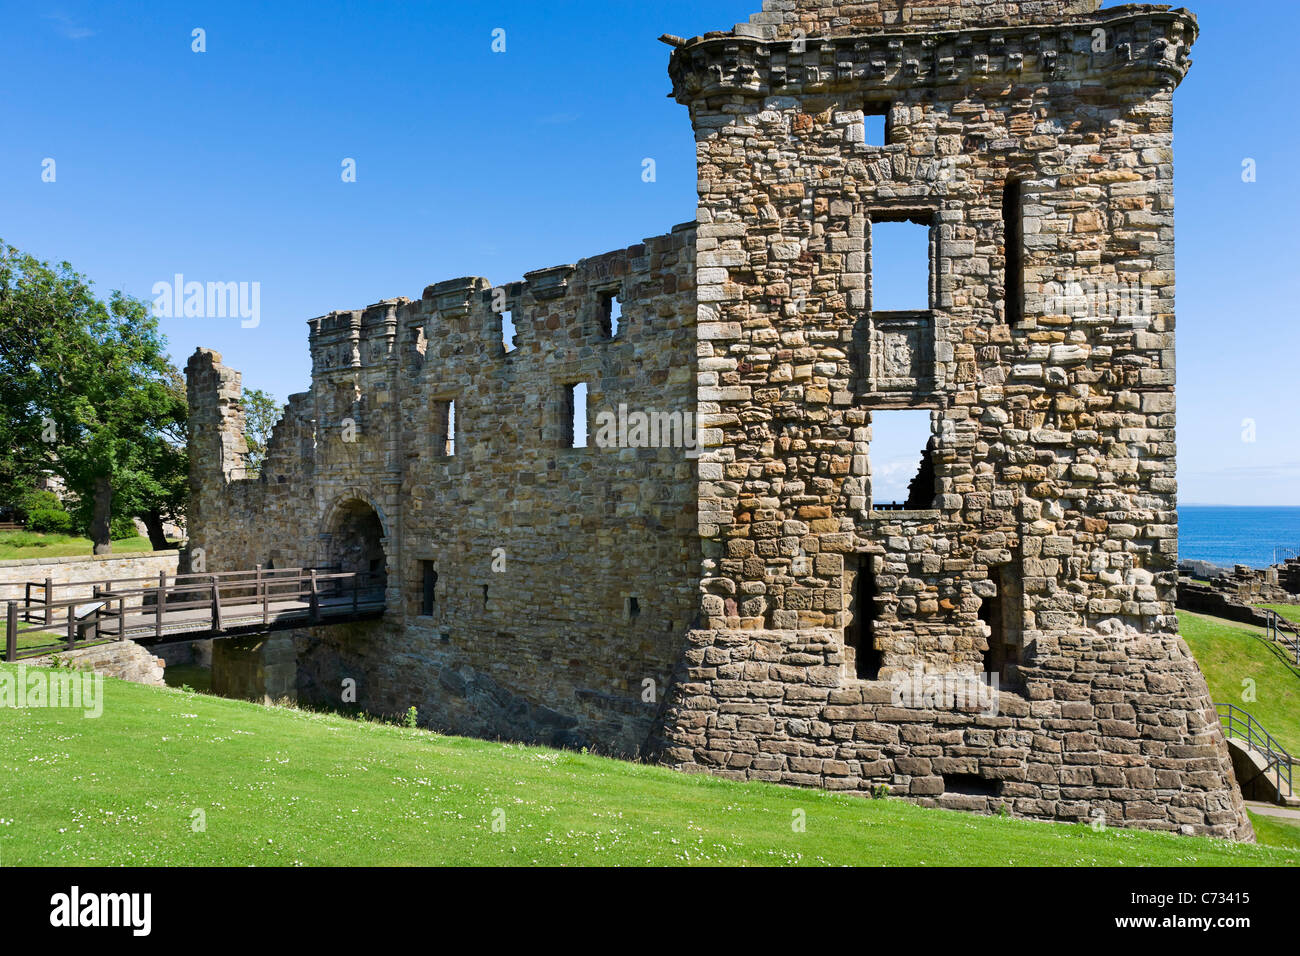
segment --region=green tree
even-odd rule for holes
[[[148,524],[150,514],[179,516],[184,500],[185,451],[182,443],[186,405],[178,371],[169,363],[157,322],[145,303],[115,291],[106,303],[95,296],[91,284],[65,262],[53,267],[0,242],[0,408],[0,486],[29,485],[42,469],[55,472],[78,499],[97,555],[111,552],[111,520],[114,513],[139,516]]]
[[[268,445],[274,426],[281,416],[282,408],[273,396],[258,389],[247,389],[243,395],[243,407],[245,414],[245,440],[249,453],[246,459],[246,477],[254,478],[259,476],[266,457]]]

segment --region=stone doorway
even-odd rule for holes
[[[325,563],[332,571],[370,575],[365,584],[365,591],[383,593],[387,586],[387,562],[384,548],[385,534],[383,524],[376,510],[366,501],[352,498],[336,507],[326,530]]]

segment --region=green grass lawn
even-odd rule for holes
[[[1216,702],[1231,703],[1246,710],[1293,755],[1300,756],[1300,669],[1289,663],[1280,647],[1267,641],[1262,633],[1228,621],[1180,612],[1180,629],[1207,680],[1213,698]],[[1254,701],[1242,699],[1249,686],[1253,688]]]
[[[1296,851],[1300,851],[1300,821],[1288,820],[1274,816],[1251,812],[1249,814],[1256,833],[1257,840],[1262,844]]]
[[[0,863],[7,865],[189,865],[643,864],[1188,865],[1296,865],[1300,851],[1114,829],[1098,834],[1085,825],[1060,825],[919,808],[898,799],[874,800],[761,784],[740,784],[581,754],[472,740],[109,680],[103,716],[95,721],[73,711],[0,709]]]
[[[0,560],[5,560],[92,555],[93,543],[87,538],[55,534],[41,534],[24,531],[0,531]],[[147,552],[154,551],[147,537],[135,537],[112,542],[113,553],[120,554]]]

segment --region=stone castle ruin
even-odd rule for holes
[[[396,714],[416,705],[422,720],[458,732],[648,756],[680,769],[866,794],[879,788],[928,805],[1248,839],[1251,833],[1207,685],[1177,631],[1172,103],[1198,29],[1191,13],[1149,4],[1099,9],[1101,0],[768,0],[750,23],[689,40],[669,36],[673,90],[696,130],[699,200],[695,221],[621,251],[533,273],[506,287],[473,277],[311,321],[312,390],[290,400],[259,479],[244,479],[239,376],[204,349],[191,359],[192,542],[211,569],[335,565],[385,574],[384,621],[299,634],[292,680],[300,697],[334,705],[350,677],[366,710]],[[873,310],[873,229],[902,221],[928,236],[929,300],[906,312]],[[872,430],[901,410],[927,410],[932,425],[925,464],[903,511],[873,500]]]

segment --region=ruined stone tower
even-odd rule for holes
[[[371,710],[418,709],[452,730],[650,754],[683,769],[856,792],[878,789],[940,806],[1250,839],[1251,833],[1207,686],[1177,632],[1172,103],[1198,29],[1188,12],[1143,4],[1099,10],[1100,0],[769,0],[747,25],[674,44],[669,75],[696,131],[700,191],[696,222],[628,250],[532,274],[510,287],[470,278],[429,287],[420,301],[398,300],[313,321],[313,392],[294,400],[259,481],[233,481],[210,435],[195,445],[201,536],[223,522],[221,563],[330,561],[358,506],[376,514],[390,597],[386,622],[354,634],[314,632],[301,638],[301,683],[326,698],[341,674],[361,675]],[[872,491],[872,426],[902,408],[930,412],[928,457],[906,510],[878,508]],[[928,232],[929,299],[904,312],[873,308],[872,227],[907,221]],[[700,447],[576,441],[574,385],[586,385],[590,433],[610,410],[697,414]],[[221,402],[219,358],[202,352],[189,369],[198,424]],[[511,349],[500,344],[505,313],[518,331]],[[883,116],[883,138],[866,133]]]

